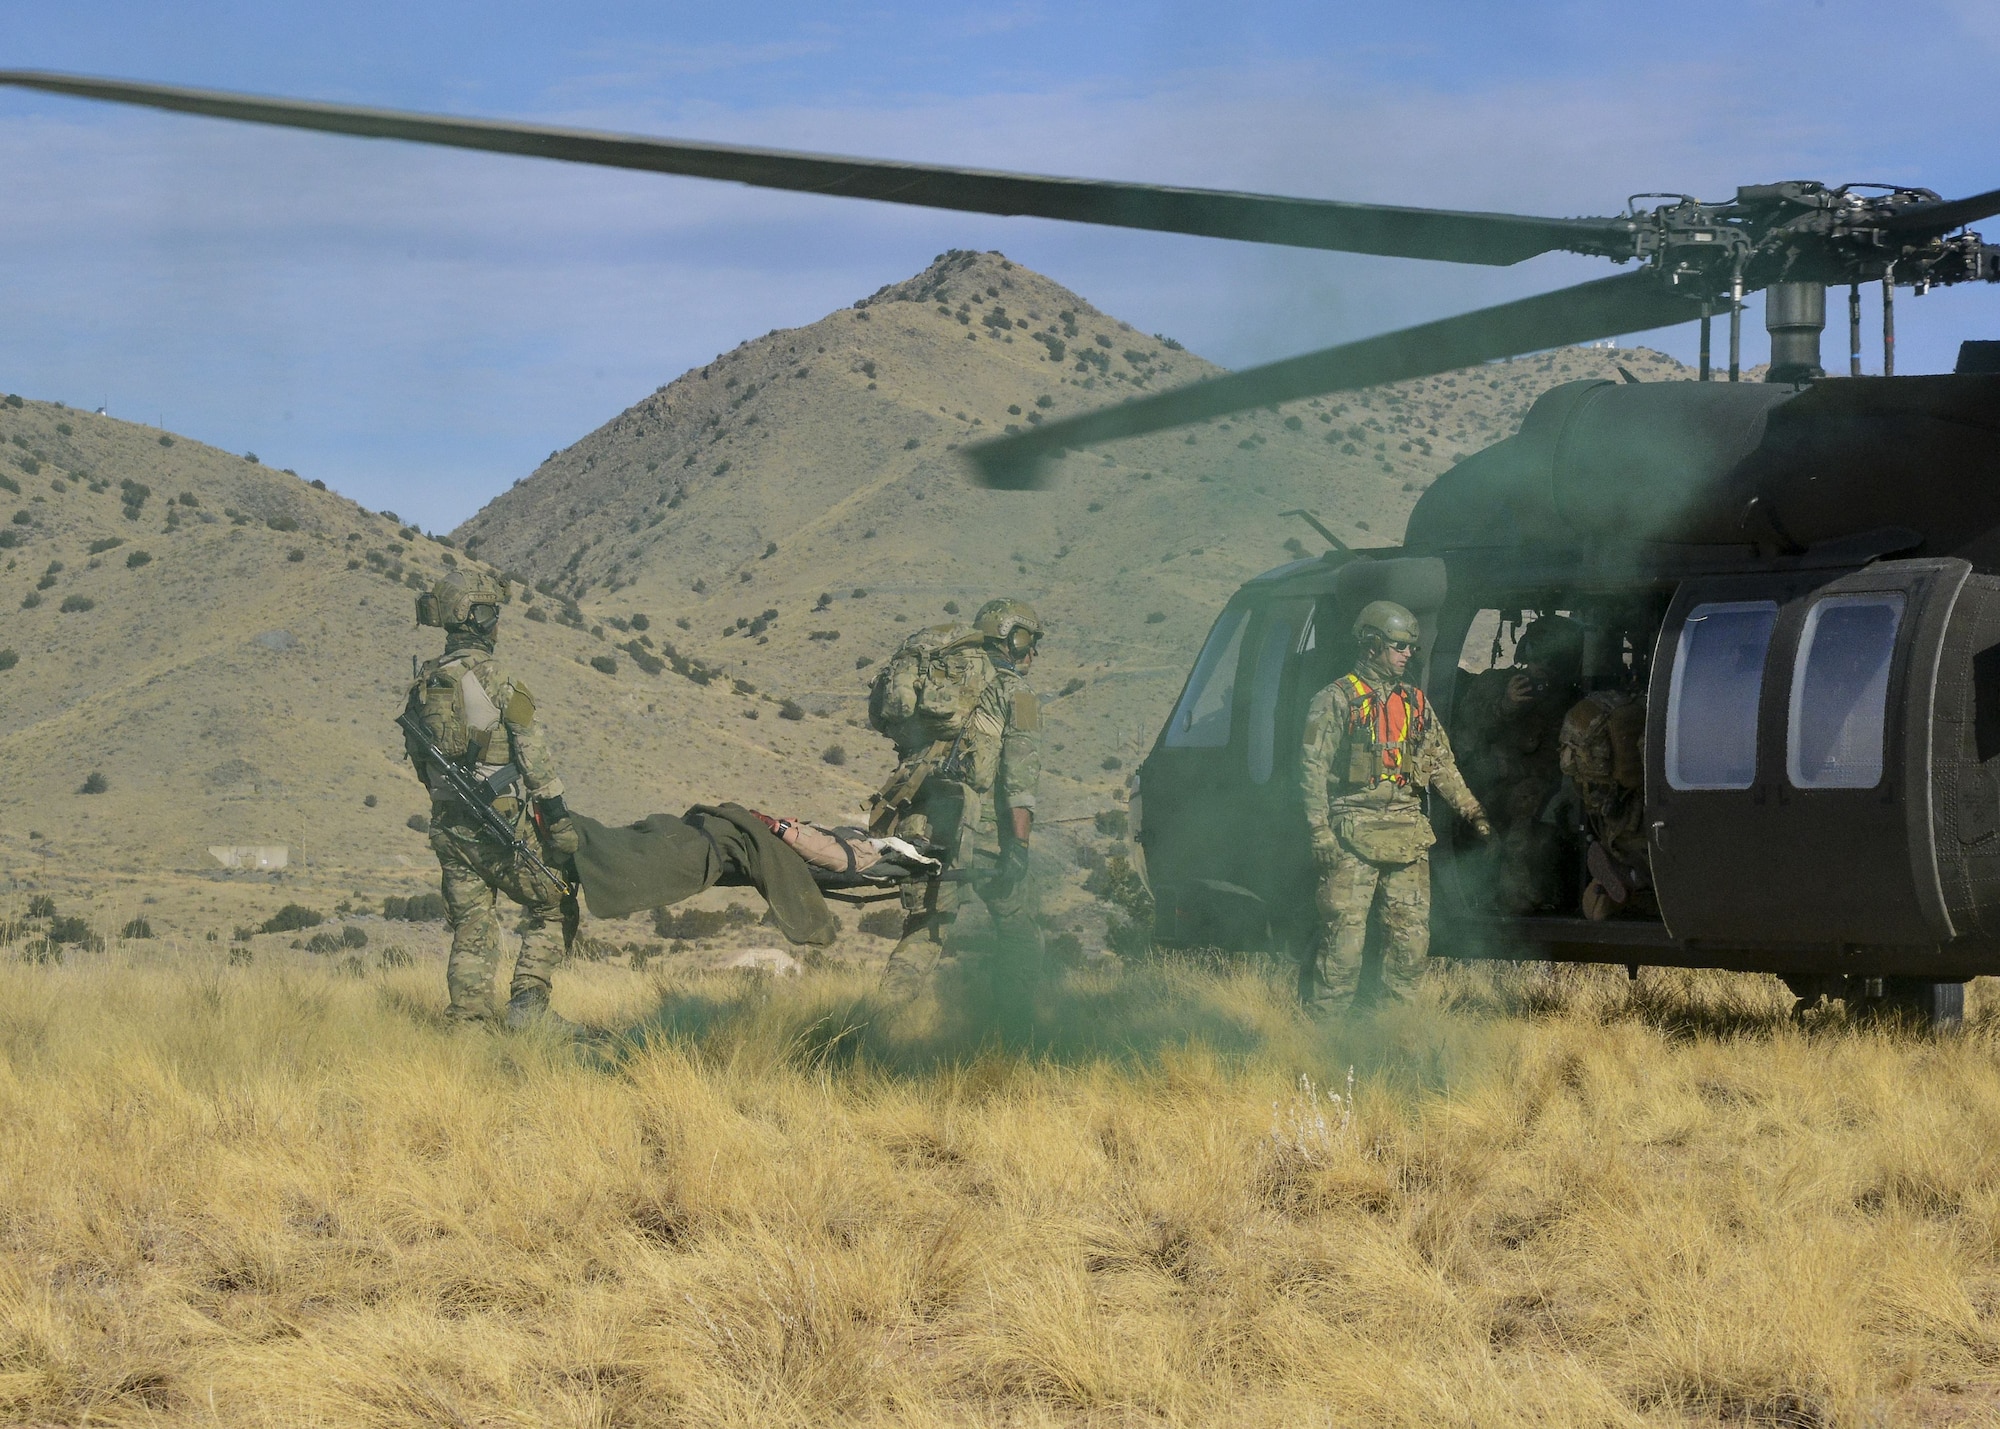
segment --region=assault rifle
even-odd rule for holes
[[[574,882],[548,864],[531,844],[517,834],[513,825],[491,806],[496,792],[488,782],[477,778],[464,766],[443,753],[412,710],[405,709],[395,720],[423,753],[429,766],[443,779],[446,789],[491,832],[553,882],[565,898],[574,896],[577,888]]]

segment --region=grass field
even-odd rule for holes
[[[10,1423],[436,1425],[898,1424],[1935,1425],[2000,1421],[2000,1018],[1981,987],[1966,1032],[1943,1037],[1784,1016],[1774,983],[1723,975],[1446,972],[1419,1005],[1362,1025],[1301,1022],[1262,974],[1168,965],[1083,974],[1049,990],[1040,1048],[1005,1052],[925,1005],[895,1017],[871,1006],[861,974],[652,976],[590,966],[561,976],[557,1006],[627,1037],[583,1056],[552,1039],[443,1029],[439,965],[346,970],[273,957],[232,968],[217,945],[154,940],[46,965],[0,962],[0,1418]]]

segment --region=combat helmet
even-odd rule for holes
[[[1392,601],[1379,600],[1368,603],[1360,612],[1353,627],[1354,636],[1364,651],[1372,653],[1387,645],[1400,644],[1413,649],[1420,643],[1421,629],[1417,618],[1405,607]]]
[[[1010,659],[1018,661],[1032,652],[1044,630],[1034,609],[1024,601],[1004,597],[990,600],[979,609],[974,618],[974,627],[989,643],[999,646]]]
[[[478,571],[461,571],[437,581],[431,590],[418,595],[416,603],[417,625],[443,628],[447,630],[473,628],[489,634],[497,621],[498,607],[510,598],[505,582]],[[492,617],[475,619],[475,607],[492,607]]]
[[[1578,678],[1582,665],[1585,630],[1575,620],[1559,615],[1548,615],[1535,620],[1521,633],[1514,652],[1514,666],[1539,665],[1554,673],[1561,681],[1570,682]]]

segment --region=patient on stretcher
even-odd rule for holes
[[[763,822],[813,869],[816,880],[826,885],[836,881],[821,876],[822,871],[838,875],[856,875],[860,881],[887,882],[934,873],[941,867],[938,859],[904,838],[871,836],[866,829],[853,826],[828,827],[797,819],[778,818],[753,810]]]
[[[594,917],[616,919],[646,908],[665,907],[713,886],[754,886],[764,895],[778,928],[793,942],[823,945],[831,943],[839,930],[824,899],[828,896],[850,902],[869,900],[862,894],[838,890],[887,889],[902,881],[943,876],[935,851],[907,839],[872,837],[859,828],[830,828],[795,819],[777,819],[735,804],[693,806],[681,815],[655,814],[623,826],[611,827],[572,810],[580,841],[573,863],[586,905]]]

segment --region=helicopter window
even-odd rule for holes
[[[1236,679],[1244,632],[1250,612],[1245,606],[1224,610],[1203,648],[1186,690],[1170,721],[1163,742],[1166,746],[1196,748],[1221,747],[1228,744]]]
[[[1316,646],[1311,598],[1282,601],[1271,608],[1257,643],[1252,675],[1248,735],[1248,769],[1254,783],[1267,784],[1274,769],[1277,738],[1276,717],[1289,656],[1305,654]]]
[[[1905,602],[1900,593],[1874,595],[1830,596],[1816,603],[1807,615],[1794,673],[1788,723],[1788,775],[1793,785],[1802,788],[1873,788],[1883,775],[1889,667]]]
[[[1680,633],[1668,703],[1666,735],[1666,773],[1669,784],[1676,789],[1748,789],[1755,779],[1757,710],[1766,655],[1778,611],[1775,601],[1706,602],[1693,608]]]

